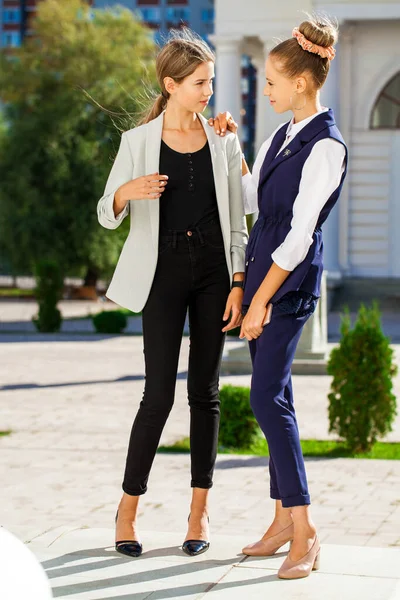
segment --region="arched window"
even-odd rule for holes
[[[370,125],[371,129],[400,129],[400,71],[389,81],[379,95],[372,112]]]

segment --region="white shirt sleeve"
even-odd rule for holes
[[[291,228],[282,244],[275,250],[271,256],[274,262],[284,270],[292,271],[304,260],[313,241],[313,233],[321,211],[328,199],[339,185],[344,168],[345,150],[344,145],[330,138],[321,140],[315,144],[303,167],[298,194],[293,205],[293,217],[291,221]]]
[[[274,137],[277,132],[282,126],[281,124],[262,145],[258,153],[254,164],[252,173],[248,173],[242,177],[242,187],[244,204],[245,214],[251,214],[258,211],[258,187],[261,169],[267,153]]]

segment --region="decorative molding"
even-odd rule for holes
[[[237,35],[231,34],[233,35],[210,34],[208,37],[212,44],[220,49],[224,49],[227,48],[235,50],[233,51],[239,50],[242,44],[243,40],[243,35]]]
[[[370,129],[370,120],[372,111],[379,94],[385,86],[400,70],[400,59],[398,54],[393,56],[383,65],[379,67],[379,72],[374,76],[368,89],[364,106],[359,106],[357,113],[363,113],[362,122],[363,129],[368,130]]]

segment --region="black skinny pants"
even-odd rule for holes
[[[218,217],[197,225],[192,231],[160,232],[158,264],[149,297],[142,314],[145,364],[145,385],[143,397],[131,431],[123,486],[123,490],[130,495],[140,495],[146,492],[149,475],[162,432],[174,401],[178,362],[185,319],[189,311],[190,343],[188,374],[188,396],[190,411],[191,487],[211,488],[217,449],[220,412],[219,405],[219,372],[225,335],[221,331],[224,326],[223,315],[230,286],[222,235]]]

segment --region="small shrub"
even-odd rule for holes
[[[221,417],[219,439],[220,445],[227,448],[247,449],[259,438],[260,432],[259,427],[250,407],[250,389],[247,387],[239,387],[230,385],[222,386],[220,391],[221,409]]]
[[[371,309],[361,305],[353,330],[347,310],[342,318],[340,345],[332,350],[328,364],[328,373],[333,376],[329,397],[329,431],[337,433],[353,452],[368,452],[378,439],[392,430],[392,425],[396,412],[396,399],[392,391],[392,380],[398,370],[393,361],[393,353],[389,340],[382,332],[378,307],[375,302]]]
[[[62,321],[61,314],[57,307],[58,301],[62,298],[63,286],[63,277],[58,263],[49,259],[45,259],[38,262],[34,267],[34,273],[36,281],[35,296],[39,306],[38,316],[32,319],[38,331],[43,332],[55,332],[59,331]]]
[[[97,314],[92,316],[92,320],[97,333],[101,333],[118,334],[122,332],[126,327],[128,323],[127,316],[122,311],[116,310],[114,311],[103,311]]]

